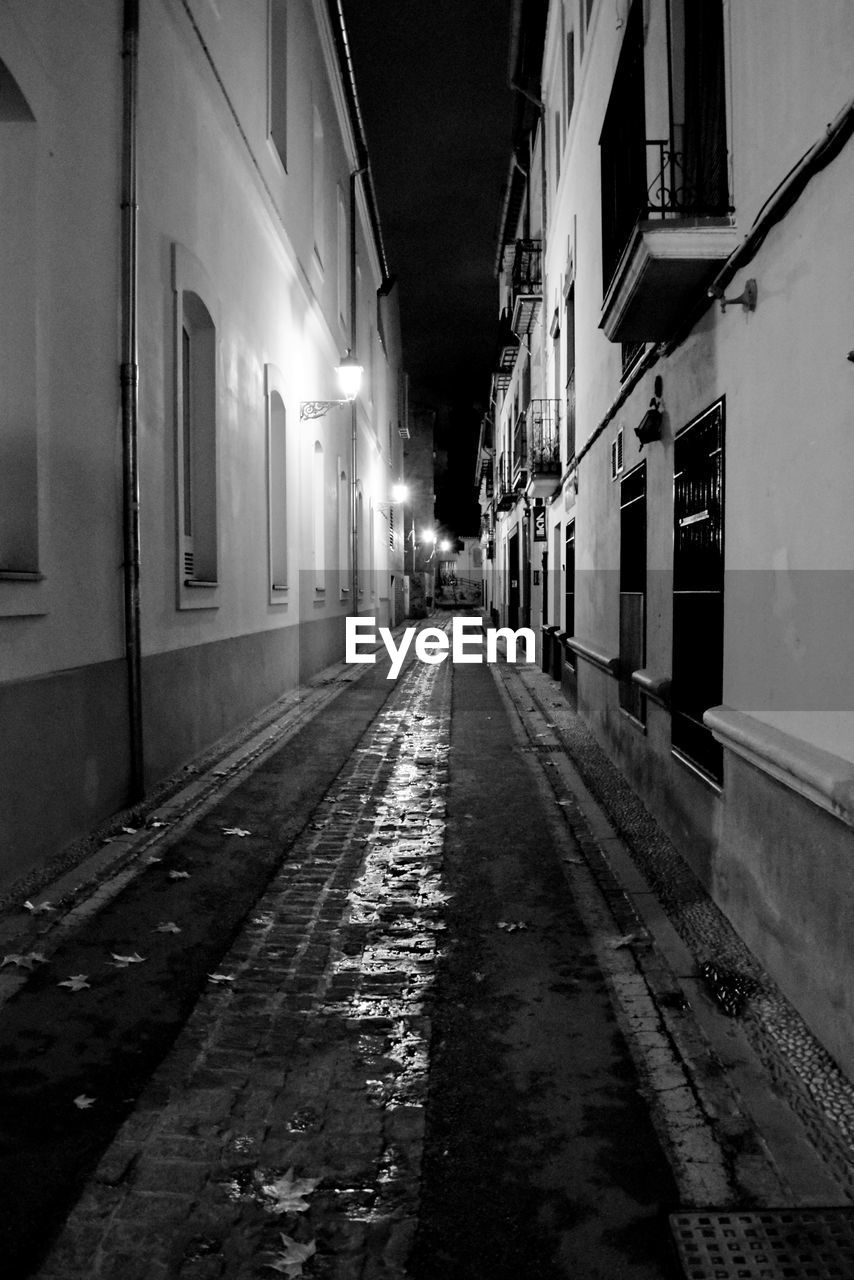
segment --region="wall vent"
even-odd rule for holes
[[[611,474],[613,479],[622,473],[623,469],[623,431],[620,427],[614,440],[611,445]]]

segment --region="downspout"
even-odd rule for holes
[[[351,551],[352,555],[351,574],[351,607],[353,616],[357,618],[359,611],[359,579],[358,562],[359,546],[357,472],[358,460],[358,428],[357,401],[354,397],[351,407]],[[358,177],[364,170],[364,166],[350,172],[350,225],[349,229],[350,269],[350,352],[356,356],[357,320],[357,300],[356,296],[357,274],[356,267],[357,219],[356,198]]]
[[[123,80],[123,105],[121,219],[121,333],[120,368],[123,512],[123,579],[125,650],[128,680],[129,740],[130,753],[129,798],[133,804],[144,795],[144,774],[139,583],[140,559],[138,440],[137,284],[138,257],[137,238],[137,173],[136,169],[139,0],[124,0],[122,50]]]

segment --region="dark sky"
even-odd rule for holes
[[[488,403],[490,370],[497,325],[497,290],[493,269],[501,192],[509,164],[512,98],[508,82],[509,0],[343,0],[390,269],[399,280],[406,366],[411,380],[413,401],[437,408],[437,445],[449,451],[449,477],[437,493],[437,517],[459,532],[476,520],[473,493],[474,446],[480,418]]]

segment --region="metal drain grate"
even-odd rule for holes
[[[552,744],[542,743],[529,746],[523,749],[539,753],[551,753],[562,752],[565,750],[562,744]]]
[[[686,1280],[851,1280],[854,1276],[854,1210],[846,1208],[753,1211],[749,1212],[695,1212],[670,1215],[670,1224]]]

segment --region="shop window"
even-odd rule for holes
[[[575,520],[567,522],[565,537],[565,581],[564,604],[564,629],[567,636],[572,637],[575,633],[575,532]],[[567,648],[566,657],[567,663],[574,668],[576,661],[575,654]]]
[[[674,548],[672,706],[672,747],[716,782],[722,780],[722,750],[702,721],[704,712],[722,702],[724,550],[723,464],[724,406],[720,400],[676,436],[674,451]]]
[[[646,535],[647,529],[645,464],[641,463],[623,478],[620,485],[620,584],[619,651],[620,667],[619,706],[642,724],[646,719],[646,697],[632,679],[632,672],[643,668],[645,661],[646,627],[646,586],[647,566]]]

